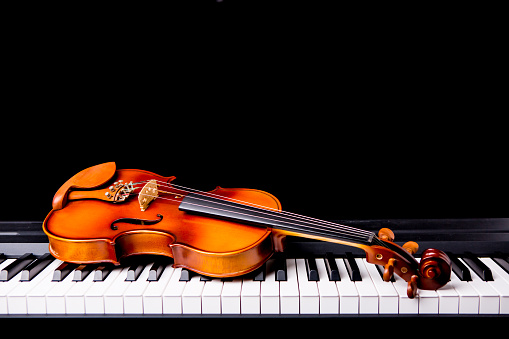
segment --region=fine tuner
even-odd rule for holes
[[[384,266],[383,279],[389,282],[395,273],[406,281],[408,297],[415,298],[418,289],[437,290],[449,281],[451,270],[451,261],[445,253],[436,249],[428,249],[423,252],[419,263],[413,256],[418,250],[416,242],[408,242],[401,246],[394,243],[394,232],[384,227],[376,234],[369,231],[282,210],[280,201],[270,193],[254,189],[218,187],[211,191],[206,192],[173,184],[174,176],[166,177],[143,170],[131,169],[116,169],[115,163],[109,162],[88,168],[74,175],[61,186],[53,198],[53,207],[43,223],[43,229],[48,237],[52,255],[63,261],[82,264],[107,262],[119,265],[121,260],[132,255],[147,254],[167,256],[174,258],[174,267],[182,267],[206,276],[225,278],[243,275],[258,269],[276,252],[285,251],[285,238],[290,235],[356,247],[365,251],[367,262]]]

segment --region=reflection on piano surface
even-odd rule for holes
[[[351,253],[352,248],[335,244],[297,239],[290,240],[287,254],[275,256],[257,271],[243,277],[227,279],[214,279],[198,275],[181,268],[174,269],[169,258],[151,256],[132,258],[121,267],[109,265],[80,265],[64,263],[47,254],[47,243],[38,223],[0,223],[0,267],[0,315],[117,315],[121,314],[178,316],[187,315],[220,316],[228,314],[241,317],[246,315],[286,316],[297,315],[324,315],[415,314],[465,314],[509,315],[509,219],[448,219],[444,220],[407,220],[341,221],[341,223],[376,229],[387,226],[397,230],[401,242],[405,242],[405,233],[410,238],[420,234],[418,241],[444,248],[453,261],[453,272],[450,283],[436,291],[419,290],[417,299],[408,299],[406,291],[407,283],[395,275],[392,282],[384,282],[382,278],[383,269],[366,262],[360,253]]]

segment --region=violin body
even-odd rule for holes
[[[132,255],[145,254],[163,255],[174,258],[174,266],[187,268],[202,274],[217,277],[225,277],[241,275],[257,269],[273,254],[274,248],[270,229],[250,226],[219,219],[213,219],[180,211],[178,207],[184,193],[177,189],[173,189],[173,199],[155,199],[146,211],[141,211],[138,200],[130,199],[118,204],[95,199],[67,200],[65,207],[59,209],[63,194],[55,195],[54,208],[45,219],[43,228],[50,241],[50,252],[57,258],[68,262],[83,263],[109,262],[118,265],[121,259]],[[155,179],[169,184],[176,177],[165,177],[142,170],[112,170],[110,162],[108,166],[93,168],[89,176],[99,177],[103,184],[91,186],[100,190],[102,196],[114,182],[136,182]],[[280,202],[272,195],[263,191],[248,189],[226,189],[218,187],[210,193],[226,198],[249,202],[270,208],[280,209]],[[144,224],[121,221],[131,219]],[[74,192],[68,192],[71,198]],[[118,219],[114,226],[113,230],[111,226]]]
[[[449,280],[451,271],[450,260],[444,252],[434,249],[423,251],[420,263],[411,255],[417,252],[418,245],[410,241],[401,247],[393,242],[394,234],[389,229],[381,229],[377,236],[371,232],[296,214],[282,211],[280,202],[272,194],[259,190],[239,188],[233,189],[218,187],[210,192],[203,192],[173,184],[174,176],[166,177],[143,170],[133,169],[116,169],[115,163],[111,162],[91,167],[79,172],[62,185],[53,198],[53,208],[44,221],[43,228],[49,239],[50,251],[54,257],[64,261],[82,264],[106,262],[119,265],[121,260],[130,256],[147,254],[173,257],[175,267],[181,267],[212,277],[231,277],[245,274],[260,268],[275,252],[284,251],[284,238],[288,235],[338,243],[363,249],[368,262],[385,266],[384,280],[389,281],[395,273],[408,282],[408,297],[415,297],[417,288],[434,290],[446,284]]]

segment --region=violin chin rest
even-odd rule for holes
[[[116,171],[116,164],[113,162],[109,162],[87,168],[76,174],[63,184],[59,189],[54,196],[52,204],[53,210],[57,210],[61,209],[66,205],[68,194],[71,188],[94,188],[102,185],[112,178]]]

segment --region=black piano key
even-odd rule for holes
[[[260,268],[253,272],[254,277],[253,278],[254,281],[265,281],[266,275],[266,263],[264,263]]]
[[[4,253],[0,253],[0,263],[4,262],[7,258],[5,254]]]
[[[79,282],[84,280],[91,272],[97,268],[97,264],[83,264],[85,265],[80,265],[74,270],[73,281]]]
[[[311,281],[319,281],[319,276],[317,267],[315,259],[311,257],[307,258],[305,258],[305,263],[307,274],[308,280]]]
[[[30,281],[44,269],[54,260],[53,255],[52,257],[50,253],[47,253],[35,260],[29,265],[23,269],[21,276],[20,281]]]
[[[93,281],[96,282],[104,281],[114,268],[114,265],[109,264],[106,264],[98,266],[94,272],[94,277]]]
[[[135,263],[129,267],[125,281],[136,281],[141,273],[145,267],[145,265],[140,263]]]
[[[347,269],[351,281],[362,281],[362,280],[358,266],[352,253],[353,252],[346,252],[346,258],[344,258],[345,265]]]
[[[275,280],[278,281],[287,281],[287,271],[286,258],[284,254],[280,253],[279,253],[273,257],[275,257],[275,263],[274,268],[276,273],[276,277]]]
[[[331,252],[327,252],[324,260],[329,279],[331,281],[341,281],[341,278],[339,274],[339,270],[337,264],[333,255]]]
[[[450,252],[447,252],[447,254],[451,260],[451,267],[453,271],[458,277],[461,281],[472,281],[471,277],[470,270],[461,262],[457,256]]]
[[[158,281],[165,268],[167,264],[166,262],[162,261],[156,261],[151,267],[149,271],[149,275],[147,279],[147,281]]]
[[[211,281],[212,281],[213,278],[208,276],[201,275],[200,277],[200,281],[206,281],[204,282]]]
[[[509,254],[504,254],[500,252],[497,251],[493,257],[492,258],[502,269],[508,273],[509,273]]]
[[[0,281],[8,281],[30,264],[30,263],[36,259],[36,257],[31,253],[25,253],[24,255],[17,259],[2,270],[0,272]]]
[[[75,268],[79,266],[78,264],[64,262],[54,271],[52,281],[57,282],[63,281]]]
[[[472,270],[484,281],[494,281],[493,276],[491,270],[480,260],[472,253],[470,252],[465,252],[465,257],[464,255],[463,259]]]
[[[182,269],[181,271],[181,275],[180,276],[179,281],[185,281],[187,282],[191,280],[192,276],[192,272],[186,269]]]

